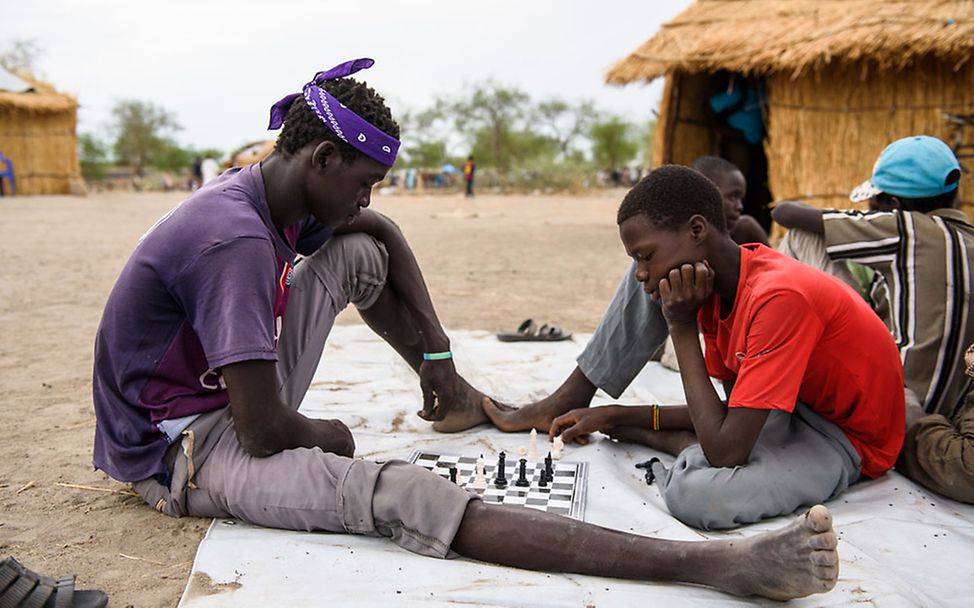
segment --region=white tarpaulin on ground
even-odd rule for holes
[[[383,539],[262,529],[231,520],[216,520],[201,544],[180,607],[349,606],[630,606],[749,605],[753,603],[707,589],[690,586],[631,582],[585,576],[528,572],[466,560],[437,560],[414,555]],[[882,606],[969,606],[974,596],[974,507],[941,498],[893,472],[878,480],[859,483],[830,505],[840,540],[841,576],[834,591],[793,602],[801,606],[843,606],[855,603]],[[392,350],[363,326],[335,327],[312,387],[300,411],[310,416],[343,419],[354,432],[359,457],[381,460],[407,457],[413,449],[429,449],[443,453],[483,455],[489,460],[502,450],[512,455],[528,443],[528,433],[506,434],[484,427],[457,435],[439,435],[414,414],[421,404],[417,378]],[[739,537],[784,526],[789,518],[778,518],[729,533],[700,533],[671,518],[655,486],[647,486],[634,464],[659,454],[647,448],[618,444],[604,438],[584,447],[566,445],[564,459],[589,462],[586,522],[674,540]],[[522,404],[550,393],[571,371],[586,335],[561,343],[502,343],[486,332],[451,332],[458,370],[476,387],[503,400]],[[677,374],[651,362],[619,403],[681,403],[684,394]],[[595,404],[613,401],[599,392]]]

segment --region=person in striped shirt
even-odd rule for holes
[[[842,262],[856,262],[876,271],[870,291],[873,307],[890,329],[899,348],[907,390],[907,436],[897,466],[898,471],[945,496],[974,503],[974,399],[971,395],[971,380],[965,373],[965,348],[974,342],[974,316],[969,298],[974,277],[974,228],[955,204],[961,169],[952,151],[944,142],[929,136],[913,136],[893,142],[879,156],[870,179],[853,190],[849,198],[854,202],[870,201],[870,212],[822,210],[793,200],[777,204],[772,218],[790,230],[781,248],[801,260],[828,271],[857,287]]]

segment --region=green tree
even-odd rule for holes
[[[634,133],[635,129],[632,124],[616,116],[607,116],[596,120],[589,130],[589,135],[592,141],[594,159],[597,165],[607,170],[617,169],[633,159],[639,150],[639,144]]]
[[[523,121],[529,114],[530,97],[518,89],[506,87],[492,81],[488,81],[477,85],[465,96],[449,104],[450,111],[456,128],[472,145],[475,150],[474,154],[485,164],[493,164],[502,175],[508,172],[512,159],[512,146],[515,140],[512,133],[522,130]]]
[[[587,136],[595,117],[594,104],[590,101],[583,101],[576,104],[570,104],[559,99],[552,99],[539,103],[534,113],[536,122],[557,145],[560,157],[564,159],[570,158],[575,150],[574,145],[579,139]]]
[[[174,116],[164,109],[150,102],[134,100],[125,100],[116,103],[112,111],[114,123],[113,128],[116,138],[114,145],[114,150],[117,158],[131,165],[136,175],[142,176],[146,167],[171,157],[173,144],[168,136],[181,128],[176,121]]]
[[[438,100],[430,108],[417,112],[404,112],[399,120],[404,141],[403,150],[403,161],[406,166],[421,168],[428,168],[439,167],[448,160],[447,151],[448,126],[447,107],[444,102]]]
[[[80,133],[78,140],[78,152],[81,171],[83,177],[87,180],[98,180],[103,178],[107,167],[109,163],[108,154],[108,145],[90,133]]]

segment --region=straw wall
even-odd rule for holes
[[[0,107],[0,150],[13,162],[16,181],[16,195],[82,193],[83,189],[77,152],[76,129],[76,109],[56,112],[38,112],[16,107]]]
[[[776,200],[799,198],[820,207],[848,208],[852,206],[847,197],[851,188],[868,178],[878,155],[888,143],[903,137],[919,134],[931,135],[952,143],[952,126],[944,120],[944,113],[974,114],[974,65],[969,61],[956,73],[945,63],[928,60],[902,71],[868,70],[861,67],[833,67],[812,73],[793,81],[785,74],[772,75],[767,80],[769,111],[769,137],[766,147],[769,164],[769,185]],[[974,182],[969,172],[962,177],[959,198],[969,217],[974,217]],[[974,127],[967,127],[965,144],[974,144]],[[974,170],[974,159],[967,159],[967,166]]]
[[[717,145],[708,107],[710,74],[689,75],[684,73],[677,73],[667,76],[653,146],[653,166],[669,163],[688,164],[700,156],[713,154]]]

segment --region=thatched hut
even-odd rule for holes
[[[873,162],[889,141],[919,133],[939,137],[966,154],[974,149],[974,127],[957,125],[948,115],[974,115],[974,1],[820,0],[699,0],[641,46],[609,69],[605,80],[616,85],[666,77],[653,150],[654,163],[686,163],[703,154],[719,154],[746,168],[750,191],[745,210],[767,220],[767,201],[799,198],[821,207],[848,208],[847,192],[870,175]],[[738,85],[757,90],[764,131],[761,141],[749,144],[738,130],[726,127],[710,102]],[[974,218],[974,184],[968,171],[959,190],[963,208]],[[974,153],[960,162],[974,170]]]
[[[14,75],[0,69],[0,149],[14,164],[17,195],[78,193],[83,191],[77,148],[76,128],[78,103],[73,97],[58,92],[50,85],[24,75]]]

